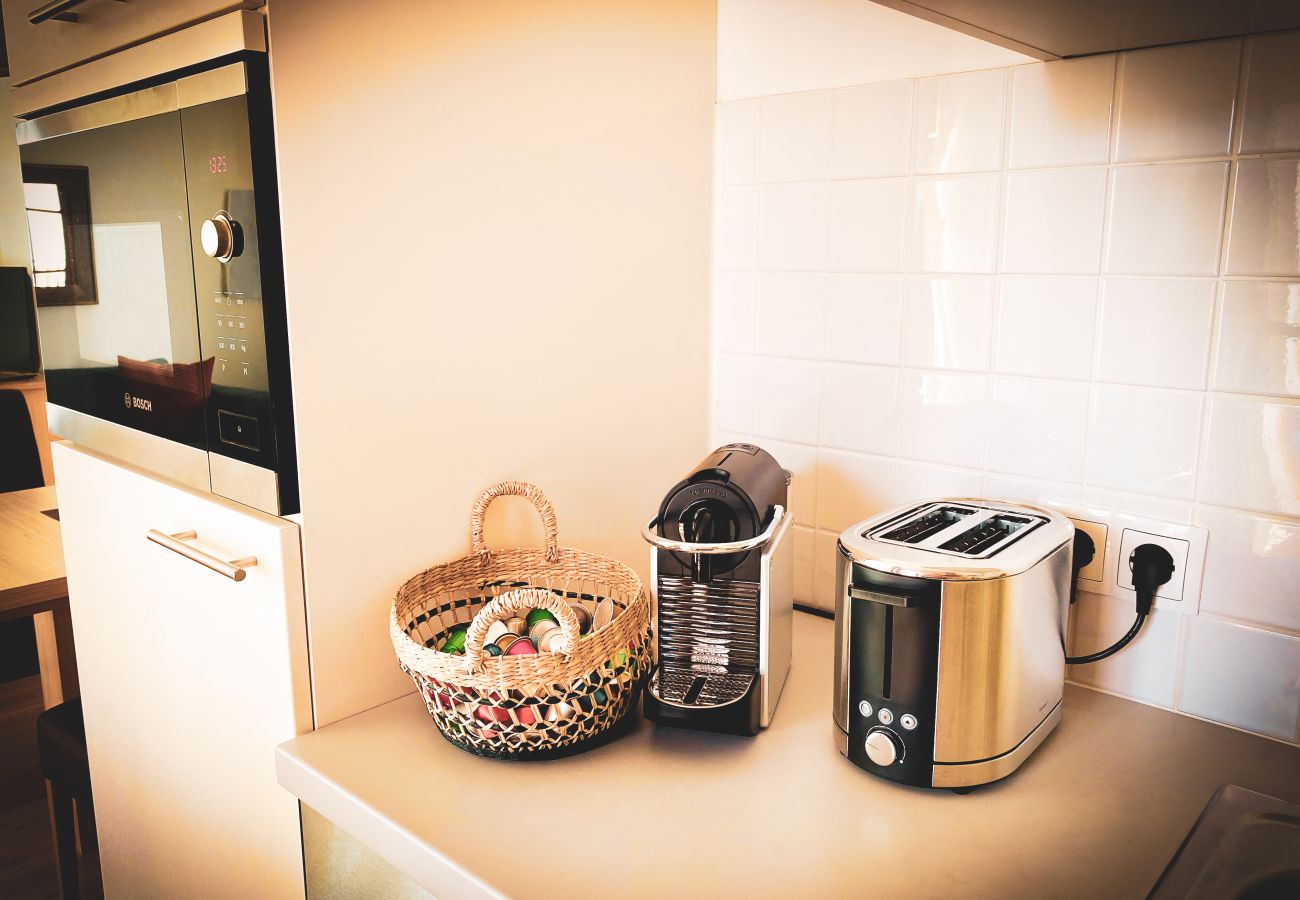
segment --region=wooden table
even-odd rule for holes
[[[56,487],[48,486],[34,489],[0,494],[0,621],[32,616],[35,624],[44,706],[48,708],[79,695],[73,639],[59,525],[58,521],[43,512],[57,509]]]

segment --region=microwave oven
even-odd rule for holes
[[[114,96],[35,115],[17,124],[50,426],[54,434],[193,487],[278,515],[298,512],[298,494],[268,66],[264,53],[245,53],[214,68],[156,80]]]

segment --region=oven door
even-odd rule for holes
[[[51,430],[56,434],[202,490],[213,489],[208,452],[216,422],[209,409],[216,367],[232,361],[200,337],[200,288],[206,313],[216,312],[212,274],[196,272],[196,259],[223,269],[196,245],[204,224],[195,220],[186,129],[188,112],[245,93],[244,67],[238,64],[19,123],[18,130]],[[245,145],[227,156],[247,156],[247,128],[237,136]],[[225,205],[238,206],[240,193],[234,190]]]

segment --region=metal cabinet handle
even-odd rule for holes
[[[149,540],[204,566],[237,582],[244,580],[246,576],[246,569],[256,566],[258,562],[256,557],[247,557],[229,561],[224,561],[191,546],[185,542],[197,539],[196,531],[188,531],[171,534],[166,534],[151,528],[146,535]]]
[[[51,0],[51,1],[29,12],[28,17],[29,23],[34,26],[52,19],[74,23],[78,22],[78,16],[70,10],[83,4],[87,0]],[[116,0],[116,2],[126,2],[126,0]]]

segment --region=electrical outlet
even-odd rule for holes
[[[1175,562],[1175,570],[1171,580],[1157,591],[1154,608],[1194,615],[1198,613],[1208,533],[1204,528],[1158,520],[1089,506],[1084,504],[1043,499],[1040,503],[1070,517],[1076,525],[1086,529],[1097,545],[1098,557],[1102,557],[1102,578],[1081,578],[1080,588],[1089,592],[1112,596],[1136,603],[1128,561],[1133,550],[1142,543],[1155,543],[1169,551]],[[1084,570],[1094,575],[1098,558]],[[1103,540],[1098,541],[1096,531],[1103,528]]]
[[[1075,528],[1087,534],[1093,541],[1095,549],[1095,554],[1092,561],[1079,572],[1079,577],[1081,581],[1101,584],[1104,580],[1105,562],[1107,554],[1107,544],[1108,526],[1104,523],[1078,518],[1071,518]]]
[[[1174,562],[1174,570],[1169,581],[1159,587],[1156,592],[1157,602],[1161,599],[1179,603],[1183,601],[1191,543],[1187,540],[1156,535],[1130,528],[1124,528],[1120,540],[1116,584],[1120,589],[1133,590],[1132,573],[1129,566],[1129,559],[1136,548],[1144,544],[1158,545],[1168,551]]]

